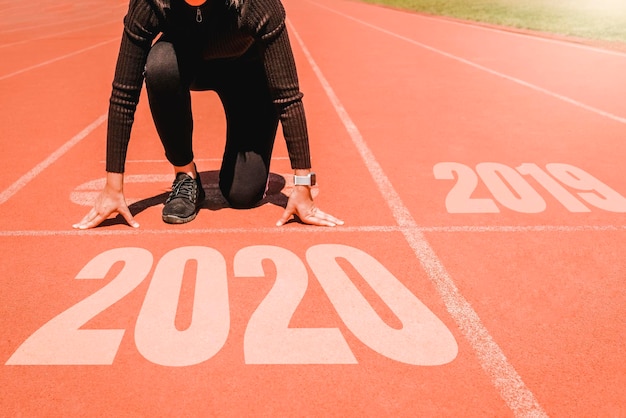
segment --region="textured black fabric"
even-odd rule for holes
[[[215,90],[221,99],[225,109],[227,126],[226,135],[226,144],[219,177],[220,189],[232,207],[245,208],[253,207],[263,198],[269,173],[271,155],[279,121],[267,84],[261,54],[254,45],[241,57],[228,59],[204,61],[199,64],[192,65],[186,50],[179,50],[171,41],[161,38],[152,48],[148,56],[145,74],[148,97],[155,124],[169,161],[176,166],[184,166],[193,161],[191,103],[190,90]]]
[[[306,120],[293,56],[285,24],[285,12],[280,0],[245,0],[240,8],[228,7],[224,0],[209,0],[199,8],[203,22],[197,22],[198,8],[187,5],[183,0],[131,0],[124,21],[124,28],[114,78],[109,111],[107,142],[107,172],[124,172],[126,155],[135,113],[144,79],[144,67],[154,40],[159,34],[163,34],[176,43],[185,44],[200,60],[226,59],[242,55],[253,43],[262,53],[262,61],[270,94],[283,129],[292,168],[311,168]]]

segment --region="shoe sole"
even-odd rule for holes
[[[178,217],[174,215],[162,215],[162,219],[165,223],[172,224],[182,224],[187,223],[195,219],[197,215],[197,212],[194,212],[193,214],[188,217],[184,218]]]
[[[187,223],[193,221],[196,217],[200,207],[197,207],[195,212],[191,215],[185,218],[183,218],[173,215],[162,215],[163,222],[170,224],[182,224]],[[198,201],[203,203],[206,197],[203,189]]]

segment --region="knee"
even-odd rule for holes
[[[176,85],[180,79],[177,56],[172,44],[165,42],[157,42],[151,49],[147,58],[145,69],[145,78],[147,88],[152,88],[158,86],[165,86],[173,81]]]
[[[265,192],[265,188],[253,190],[252,188],[240,189],[232,189],[227,193],[223,194],[231,207],[237,209],[247,209],[252,208],[258,205],[260,201],[264,198]]]
[[[249,151],[236,153],[236,158],[229,154],[224,159],[220,173],[219,185],[223,195],[229,203],[231,207],[239,209],[251,208],[257,206],[264,197],[267,189],[269,172],[268,167],[262,156],[255,152]]]

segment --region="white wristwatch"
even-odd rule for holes
[[[314,186],[316,183],[316,174],[312,172],[304,176],[302,176],[294,175],[294,185],[299,185]]]

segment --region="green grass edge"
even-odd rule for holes
[[[542,32],[557,35],[591,40],[613,42],[626,44],[626,0],[520,0],[359,0],[368,3],[382,5],[405,10],[490,24],[518,29]]]

